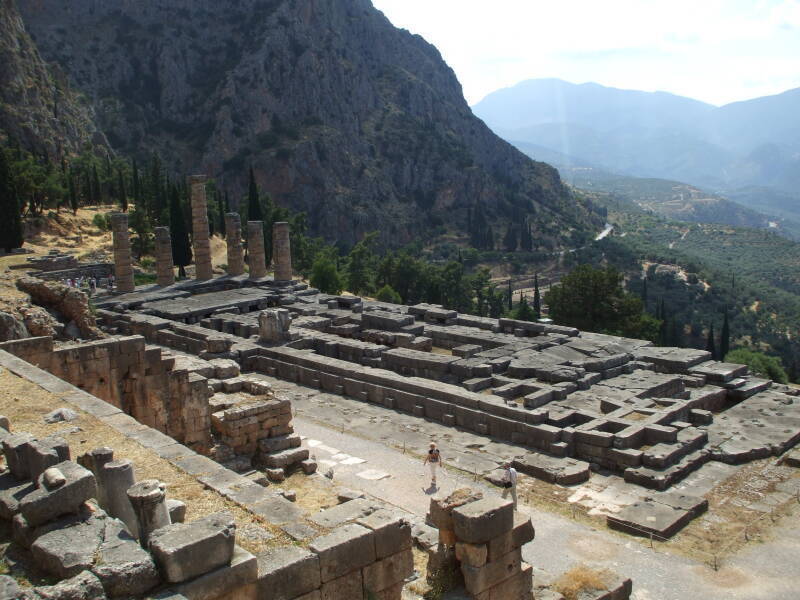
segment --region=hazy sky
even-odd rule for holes
[[[474,104],[490,92],[532,78],[555,77],[576,83],[592,81],[609,86],[650,91],[660,90],[687,96],[717,105],[781,92],[800,85],[800,0],[473,0],[372,0],[395,25],[417,33],[436,46],[458,76],[469,104]]]

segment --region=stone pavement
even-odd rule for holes
[[[523,548],[523,559],[536,567],[557,575],[578,563],[610,569],[634,580],[633,598],[640,600],[684,600],[688,598],[719,599],[778,600],[796,598],[796,583],[800,570],[794,557],[800,548],[800,526],[782,529],[780,540],[750,545],[733,558],[718,572],[697,561],[652,550],[639,542],[522,505],[521,511],[532,516],[537,538]],[[294,420],[297,433],[316,443],[315,449],[318,460],[327,460],[323,446],[337,450],[341,454],[364,459],[365,463],[345,464],[340,460],[333,466],[335,483],[367,493],[379,499],[422,517],[428,509],[431,490],[427,489],[429,479],[420,459],[412,455],[427,445],[407,446],[407,454],[386,445],[387,439],[376,441],[341,432],[340,423],[327,421],[324,426],[301,412]],[[450,471],[439,478],[440,491],[446,493],[466,484],[497,495],[499,490],[462,473]],[[373,480],[358,475],[370,470],[389,473],[389,477]],[[448,461],[447,452],[443,450],[444,459]],[[389,440],[395,446],[399,440]]]

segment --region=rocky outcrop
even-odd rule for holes
[[[224,182],[234,199],[244,192],[248,167],[253,164],[259,184],[281,205],[306,212],[311,232],[348,244],[372,230],[380,231],[384,242],[394,245],[451,234],[461,235],[490,226],[498,243],[508,223],[531,222],[535,248],[578,245],[603,225],[591,205],[570,195],[551,166],[531,160],[499,138],[471,113],[455,75],[434,47],[420,37],[395,28],[368,0],[188,0],[105,3],[94,0],[42,0],[21,5],[26,24],[46,58],[61,65],[74,85],[85,92],[98,115],[98,121],[115,148],[144,158],[159,150],[175,172],[204,172]]]
[[[102,134],[95,134],[91,108],[80,101],[60,70],[49,67],[43,60],[25,29],[14,0],[0,1],[0,140],[9,135],[27,149],[57,159],[69,152],[77,150],[87,141],[104,142]]]
[[[0,342],[23,339],[29,336],[28,332],[24,324],[12,314],[0,311]]]
[[[76,327],[82,338],[87,339],[98,339],[106,336],[96,326],[95,318],[91,312],[87,295],[80,290],[54,281],[46,281],[32,277],[24,277],[16,281],[17,289],[29,294],[33,303],[54,311],[61,315],[67,324],[67,331]]]

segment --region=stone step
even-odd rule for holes
[[[636,484],[650,489],[665,490],[677,482],[681,480],[710,460],[712,455],[704,450],[696,450],[683,458],[676,464],[664,469],[656,469],[644,467],[636,468],[629,468],[624,471],[624,478],[626,482]]]
[[[736,402],[742,401],[754,395],[771,387],[772,383],[771,380],[756,378],[749,378],[742,386],[728,391],[728,398],[733,401]]]

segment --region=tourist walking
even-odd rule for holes
[[[441,455],[439,450],[434,442],[430,442],[430,447],[423,464],[429,465],[431,476],[431,486],[435,488],[437,480],[437,470],[441,465]]]
[[[517,508],[517,471],[512,467],[510,463],[505,463],[504,466],[503,489],[502,497],[505,499],[510,491],[515,511]]]

